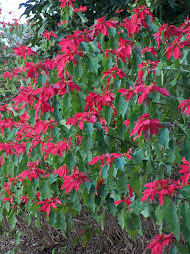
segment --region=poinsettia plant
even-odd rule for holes
[[[189,215],[190,188],[189,184],[190,172],[190,156],[189,149],[190,133],[188,129],[189,123],[189,72],[190,22],[188,18],[180,27],[159,23],[146,5],[138,6],[136,0],[130,11],[132,15],[123,20],[116,19],[108,20],[104,17],[97,19],[94,25],[81,31],[77,30],[59,41],[57,55],[50,59],[38,59],[36,50],[20,45],[13,50],[22,63],[16,76],[25,75],[23,83],[11,103],[0,107],[1,114],[0,127],[1,183],[0,216],[5,213],[15,227],[17,213],[21,213],[23,208],[30,216],[35,216],[43,209],[51,226],[60,228],[64,233],[72,218],[76,213],[80,213],[82,205],[86,206],[91,214],[103,227],[105,213],[110,213],[117,218],[122,228],[127,230],[130,237],[134,237],[137,233],[142,235],[141,216],[155,220],[158,227],[158,234],[147,247],[152,249],[152,253],[161,253],[164,246],[171,245],[173,253],[188,253],[190,249],[190,229],[188,221]],[[85,10],[84,6],[77,6],[75,0],[67,1],[61,0],[60,11],[67,13]],[[48,46],[47,42],[57,38],[56,31],[44,31],[42,37],[43,47]],[[4,74],[4,78],[12,78]]]

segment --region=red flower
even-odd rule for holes
[[[107,81],[107,83],[110,83],[111,79],[112,76],[115,80],[116,76],[116,74],[121,78],[125,76],[125,73],[121,70],[123,69],[118,69],[118,67],[116,66],[112,68],[107,71],[103,72],[104,75],[103,76],[101,80],[103,80],[106,76],[110,76]]]
[[[185,175],[181,176],[180,181],[181,179],[182,183],[181,187],[183,187],[188,183],[190,176],[190,165],[189,161],[186,160],[184,156],[183,160],[183,164],[179,166],[182,168],[178,171],[178,173],[182,173]]]
[[[122,199],[114,202],[115,205],[117,205],[121,203],[126,203],[128,207],[131,203],[131,202],[130,198],[134,196],[133,194],[133,190],[129,185],[128,183],[127,187],[128,185],[129,195],[128,197],[123,197],[122,195]]]
[[[124,9],[120,9],[122,10],[115,11],[115,13],[120,13],[124,11]]]
[[[179,38],[174,38],[176,39],[167,45],[169,45],[165,51],[167,59],[169,60],[171,57],[172,52],[174,57],[176,59],[177,59],[181,57],[180,49],[181,47],[181,49],[184,48],[182,43],[180,42],[180,38],[182,37],[177,37]]]
[[[117,63],[118,66],[118,60],[120,57],[124,64],[126,62],[126,58],[128,58],[129,59],[132,54],[132,46],[134,46],[134,42],[133,44],[132,41],[128,41],[130,40],[120,38],[119,44],[117,50],[116,49]]]
[[[141,202],[142,201],[148,200],[146,199],[149,198],[150,204],[152,202],[156,194],[157,195],[159,196],[159,201],[160,205],[163,205],[163,197],[164,195],[173,196],[176,192],[176,188],[178,189],[177,185],[175,183],[170,185],[169,180],[158,180],[156,181],[150,182],[144,185],[144,186],[148,188],[142,193],[145,195],[141,198]]]
[[[154,38],[155,38],[155,42],[159,43],[158,44],[158,50],[162,41],[161,39],[162,35],[163,32],[164,34],[164,38],[167,42],[167,38],[170,38],[172,36],[180,36],[181,33],[184,33],[184,30],[180,28],[173,25],[169,26],[168,26],[167,22],[166,24],[164,23],[159,29],[157,33],[153,34]]]
[[[14,51],[15,49],[15,55],[18,55],[23,57],[23,59],[26,59],[26,56],[34,55],[35,53],[37,56],[37,53],[33,51],[30,47],[26,46],[19,46],[21,47],[13,48]]]
[[[6,201],[10,202],[11,205],[13,203],[13,199],[14,195],[12,193],[7,199],[6,197],[2,199],[2,201]]]
[[[171,233],[167,235],[165,234],[157,235],[153,240],[152,238],[152,243],[151,243],[146,247],[153,250],[152,251],[151,254],[160,254],[162,253],[162,249],[163,247],[168,245],[172,243],[171,242],[175,240],[175,238],[173,234],[174,233]]]
[[[90,182],[88,178],[87,180],[87,176],[85,172],[85,174],[82,174],[82,172],[79,172],[76,168],[76,166],[75,166],[72,171],[72,175],[68,175],[63,177],[64,181],[64,183],[61,187],[61,190],[65,189],[65,193],[67,194],[68,193],[73,189],[76,189],[74,190],[78,191],[81,184],[82,186],[84,182]]]
[[[149,139],[148,138],[151,133],[152,135],[155,134],[157,135],[159,131],[159,128],[164,128],[162,127],[164,126],[160,125],[160,121],[157,119],[149,119],[150,115],[150,114],[146,113],[148,114],[143,114],[136,123],[136,124],[132,131],[131,132],[130,136],[132,136],[136,134],[137,132],[137,136],[133,139],[135,140],[142,135],[142,133],[144,134],[145,138],[145,139]]]
[[[76,8],[75,7],[74,12],[84,12],[88,9],[87,8],[86,6],[81,6],[80,4],[80,8]]]
[[[65,164],[59,168],[56,170],[55,170],[53,174],[57,174],[60,176],[58,177],[63,177],[64,176],[69,172],[68,168]]]
[[[50,32],[46,30],[45,31],[42,35],[42,37],[47,39],[48,41],[52,35],[54,37],[57,38],[57,35],[53,32],[55,31],[50,31]]]
[[[58,27],[60,25],[67,24],[69,22],[65,21],[63,21],[59,23],[57,23]]]
[[[44,158],[45,161],[46,159],[48,154],[53,154],[53,155],[57,154],[62,157],[63,157],[63,152],[64,150],[66,155],[68,149],[70,149],[73,144],[72,143],[70,140],[71,140],[71,136],[68,140],[64,138],[64,141],[54,143],[48,142],[47,142],[41,150],[42,153],[45,153]],[[47,148],[44,147],[46,146]]]
[[[40,201],[36,203],[39,204],[43,204],[40,209],[41,210],[43,210],[46,214],[48,218],[49,216],[51,206],[53,208],[57,208],[56,204],[61,204],[61,201],[57,198],[59,197],[57,197],[53,199],[53,197],[50,197],[48,200],[48,198],[44,201]]]
[[[186,115],[187,117],[190,113],[190,98],[188,99],[183,100],[179,101],[181,102],[178,107],[179,108],[181,108],[181,114],[185,112],[186,109]]]
[[[128,119],[124,121],[123,124],[125,124],[128,129],[130,122],[130,120]]]
[[[8,79],[11,80],[13,76],[10,72],[5,71],[2,76],[2,77],[6,78],[10,78]]]
[[[127,101],[131,100],[129,99],[133,97],[135,93],[134,92],[134,88],[130,86],[129,89],[126,89],[122,88],[117,91],[122,94],[121,95],[121,96],[125,96],[126,94],[126,101]]]
[[[38,169],[35,167],[39,165],[39,160],[35,161],[37,162],[30,162],[27,164],[28,168],[29,169],[22,172],[18,175],[18,178],[25,179],[28,175],[28,178],[31,182],[33,178],[36,179],[37,179],[41,173],[43,175],[45,174],[45,170],[39,169]]]
[[[88,108],[91,112],[92,111],[96,110],[93,108],[96,107],[98,111],[101,111],[103,106],[107,106],[108,105],[113,107],[114,95],[111,90],[107,90],[106,88],[106,90],[101,93],[102,94],[97,94],[93,92],[90,92],[88,96],[87,95],[86,100],[85,98],[86,104],[84,108],[85,112]]]
[[[145,52],[149,52],[150,53],[155,57],[157,57],[157,53],[154,48],[155,47],[144,47],[146,48],[142,49],[142,54],[145,54]]]
[[[66,126],[67,125],[69,124],[73,126],[77,124],[78,124],[79,127],[82,131],[84,127],[84,122],[86,122],[86,121],[93,124],[94,123],[97,121],[97,117],[95,116],[99,116],[99,112],[98,114],[95,110],[94,112],[88,111],[90,112],[84,112],[76,113],[73,118],[68,118],[66,122]]]
[[[63,8],[67,5],[66,4],[69,6],[72,6],[74,9],[74,5],[71,3],[77,1],[75,0],[60,0],[58,1],[62,3],[61,4],[60,7]]]
[[[27,196],[23,196],[20,198],[23,202],[23,203],[27,204],[29,198]]]
[[[148,94],[154,92],[152,91],[156,91],[160,93],[165,96],[169,96],[170,95],[168,91],[164,88],[159,87],[155,85],[155,83],[154,81],[151,85],[147,86],[142,84],[137,86],[134,90],[134,94],[135,93],[137,94],[141,92],[143,93],[139,96],[138,100],[138,104],[140,104],[144,102],[146,99],[148,104]]]
[[[137,17],[133,15],[132,18],[133,19],[129,19],[127,16],[125,20],[124,18],[124,23],[120,23],[119,25],[124,27],[127,31],[128,33],[128,37],[131,38],[133,37],[134,33],[138,34],[140,29],[139,28],[142,24],[142,23]]]
[[[137,8],[130,10],[135,12],[134,15],[140,19],[145,20],[146,16],[150,16],[152,17],[152,21],[154,21],[154,17],[152,13],[150,12],[150,8],[146,8],[148,7],[145,5],[141,5],[143,6],[138,6]],[[137,2],[136,0],[135,3]]]
[[[92,159],[89,163],[89,165],[93,165],[97,162],[100,161],[101,163],[101,167],[102,167],[107,164],[111,165],[114,161],[115,158],[119,158],[125,156],[129,159],[131,159],[131,154],[133,154],[132,149],[132,148],[126,153],[120,153],[122,154],[114,153],[108,154],[108,153],[97,156]]]
[[[105,20],[105,17],[101,17],[103,18],[100,18],[96,20],[96,24],[92,26],[94,27],[94,28],[92,32],[91,38],[95,37],[94,36],[95,33],[97,36],[98,32],[101,32],[104,36],[108,36],[108,33],[107,28],[109,27],[113,27],[117,28],[117,25],[116,25],[118,21],[109,21]]]

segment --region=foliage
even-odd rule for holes
[[[28,43],[32,43],[32,47],[37,45],[41,48],[43,30],[56,31],[58,38],[47,45],[48,47],[42,47],[42,51],[38,52],[45,57],[50,57],[55,56],[55,54],[58,50],[57,43],[75,30],[82,30],[93,25],[95,20],[105,15],[106,19],[123,19],[130,15],[130,9],[135,0],[107,0],[103,1],[89,0],[75,0],[75,8],[81,6],[87,6],[84,17],[83,12],[73,12],[71,6],[67,6],[63,9],[60,9],[60,4],[59,0],[29,0],[25,3],[20,4],[20,7],[26,7],[26,11],[22,14],[28,18],[32,18],[30,23],[33,29],[33,36],[29,39]],[[156,0],[152,1],[146,0],[137,0],[138,4],[142,5],[146,4],[156,16],[163,22],[170,24],[181,24],[190,13],[190,4],[188,0],[184,1],[182,0],[178,1],[172,0]],[[63,26],[59,25],[61,21],[67,21]]]
[[[30,26],[28,26],[26,22],[26,24],[22,24],[19,20],[15,19],[11,12],[10,11],[9,18],[10,21],[1,21],[0,24],[0,53],[1,57],[0,62],[0,93],[1,103],[9,102],[11,98],[15,93],[18,89],[21,84],[22,84],[24,76],[21,76],[20,79],[16,76],[18,72],[14,71],[16,66],[20,67],[21,61],[16,57],[14,48],[26,42],[31,33]],[[10,75],[7,74],[9,78],[7,80],[1,76],[6,72],[10,72]],[[4,13],[2,9],[1,18],[3,20],[2,16],[4,17]],[[13,81],[11,78],[12,76],[16,77]]]
[[[54,58],[46,59],[38,58],[33,50],[20,45],[15,52],[22,63],[20,71],[25,77],[17,95],[13,98],[12,105],[1,106],[1,134],[0,141],[1,163],[0,184],[1,188],[0,215],[6,214],[13,229],[16,223],[16,216],[26,211],[29,223],[32,217],[38,217],[41,209],[45,212],[50,225],[61,229],[64,235],[71,222],[71,217],[80,214],[82,205],[86,206],[94,219],[104,226],[105,211],[118,218],[118,222],[127,232],[130,238],[134,238],[136,234],[143,234],[140,216],[155,220],[159,233],[148,247],[152,249],[152,253],[161,253],[163,247],[171,244],[182,253],[189,253],[190,229],[187,222],[189,214],[189,180],[190,176],[189,129],[189,72],[190,23],[188,18],[180,27],[159,24],[147,7],[134,4],[130,17],[123,20],[107,19],[103,16],[97,19],[94,25],[83,31],[76,31],[61,39],[55,37],[56,31],[42,30],[42,44],[45,51],[52,42],[60,49]],[[62,1],[61,5],[66,4],[60,12],[70,17],[75,9],[75,1]],[[54,39],[60,40],[58,45]]]

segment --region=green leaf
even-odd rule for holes
[[[107,106],[105,109],[105,119],[107,123],[108,124],[109,124],[112,118],[112,116],[113,110],[111,106]]]
[[[39,86],[40,87],[41,87],[46,83],[47,77],[45,73],[41,74],[40,74],[37,81]]]
[[[125,226],[125,222],[124,211],[121,211],[118,215],[117,219],[118,217],[118,219],[119,224],[123,230]]]
[[[163,210],[161,206],[159,205],[158,205],[155,210],[156,222],[156,224],[160,226],[161,224],[162,226],[163,220]]]
[[[18,245],[20,243],[20,239],[21,233],[18,229],[14,235],[14,237],[16,241],[15,245]]]
[[[189,221],[190,215],[190,207],[188,203],[186,202],[185,201],[182,205],[181,210],[181,215],[182,217],[181,224],[183,236],[186,238],[184,239],[190,240],[190,225]]]
[[[88,57],[87,60],[86,66],[88,67],[88,72],[91,72],[97,74],[98,72],[98,70],[100,66],[99,61],[100,63],[100,59],[96,56],[90,56],[92,57]]]
[[[44,181],[40,186],[40,191],[42,198],[42,199],[46,199],[52,197],[52,191],[50,187],[50,185],[48,181]]]
[[[87,135],[87,136],[91,138],[94,131],[93,125],[90,123],[85,123],[84,126],[84,131]]]
[[[14,228],[16,224],[17,219],[16,218],[16,214],[12,212],[9,216],[8,218],[8,222],[12,228]]]
[[[48,179],[48,180],[50,184],[50,185],[55,182],[56,182],[57,178],[58,177],[54,174],[51,174]]]
[[[102,176],[104,180],[107,178],[107,173],[110,168],[111,167],[107,164],[103,166],[101,172]]]
[[[50,210],[49,219],[49,224],[53,227],[56,223],[56,215],[55,211]]]
[[[64,214],[62,211],[58,213],[56,217],[56,226],[61,229],[62,233],[66,234],[65,233],[67,224],[66,223],[66,219]]]
[[[167,149],[169,148],[168,144],[169,145],[170,136],[169,138],[169,133],[170,133],[168,129],[166,128],[163,129],[162,128],[158,136],[159,140],[159,144],[163,146]]]
[[[170,227],[170,231],[174,234],[177,240],[178,241],[179,241],[180,235],[180,222],[179,217],[177,213],[177,209],[175,205],[170,203],[168,204],[170,205],[165,206],[164,211],[164,216],[163,216],[166,222],[169,226]]]
[[[180,190],[179,191],[180,194],[184,196],[183,197],[189,201],[190,201],[190,186],[188,185],[186,186],[185,186]]]
[[[124,171],[124,167],[126,163],[126,161],[124,157],[119,157],[121,158],[115,158],[114,161],[113,165],[115,166],[113,167],[121,170]]]
[[[126,102],[125,98],[122,96],[121,95],[119,92],[116,96],[115,102],[115,106],[118,112],[118,116],[119,115],[123,116],[121,117],[124,118],[126,112],[128,107],[128,102]]]
[[[80,213],[81,209],[81,205],[79,195],[78,197],[78,193],[77,193],[74,204],[73,203],[73,208],[76,212]]]

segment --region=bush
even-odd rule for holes
[[[97,19],[94,25],[82,31],[78,30],[55,43],[56,31],[45,30],[42,34],[42,47],[44,51],[53,44],[60,48],[55,58],[47,59],[38,58],[34,51],[26,46],[16,47],[15,52],[23,63],[20,70],[25,76],[24,81],[12,103],[1,107],[1,173],[0,178],[2,190],[0,204],[1,218],[5,213],[12,228],[16,226],[16,216],[26,212],[28,222],[34,217],[39,217],[40,211],[44,211],[50,225],[60,229],[64,235],[67,228],[72,227],[72,217],[80,213],[83,206],[87,208],[93,219],[99,222],[103,231],[105,214],[109,213],[117,219],[119,224],[133,240],[136,234],[143,235],[142,218],[154,220],[158,228],[158,234],[148,246],[155,253],[161,253],[164,246],[171,244],[172,253],[189,253],[190,229],[188,225],[190,191],[189,184],[190,155],[189,150],[189,87],[189,40],[190,24],[188,19],[178,27],[166,24],[161,25],[146,6],[137,6],[133,4],[130,16],[121,21],[115,19],[107,20],[103,17]],[[61,6],[65,16],[76,11],[75,1],[62,1]]]

